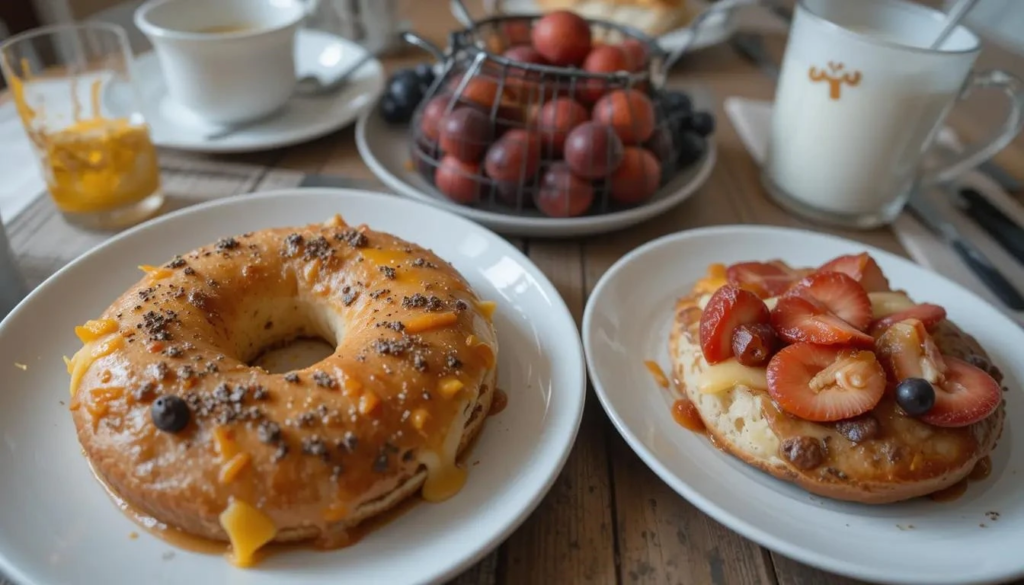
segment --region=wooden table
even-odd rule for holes
[[[853,582],[812,568],[764,549],[721,525],[676,494],[640,461],[610,424],[591,390],[575,447],[559,479],[537,510],[500,548],[457,579],[457,583],[559,584],[564,583],[807,584]],[[759,181],[759,172],[718,103],[718,163],[706,185],[693,198],[656,219],[622,232],[580,240],[558,241],[531,239],[516,241],[555,284],[579,323],[588,295],[606,269],[627,252],[648,241],[668,233],[707,225],[749,223],[815,228],[851,238],[903,255],[907,254],[889,229],[864,232],[820,229],[788,214],[768,200]],[[726,44],[691,55],[672,73],[671,82],[698,83],[710,89],[719,99],[732,95],[771,100],[775,85]],[[311,172],[336,173],[373,180],[373,175],[359,158],[351,128],[312,143],[256,157],[261,163]],[[402,10],[420,33],[443,46],[448,31],[458,25],[441,0],[405,0]],[[979,136],[999,120],[998,97],[985,96],[966,106],[951,121],[964,138]],[[1024,61],[999,48],[987,48],[981,63],[1024,71]],[[997,159],[1006,168],[1024,159],[1024,140],[1019,140]],[[414,52],[385,60],[389,70],[414,64],[425,55]],[[770,43],[781,56],[784,38]]]
[[[818,571],[769,551],[718,524],[674,492],[640,461],[610,424],[591,391],[575,447],[558,481],[533,515],[498,549],[454,581],[459,584],[668,583],[702,584],[837,584],[851,581]],[[606,269],[625,253],[662,234],[708,225],[748,223],[803,227],[835,233],[903,255],[905,251],[889,229],[864,232],[820,229],[789,215],[767,199],[759,181],[759,172],[721,108],[721,99],[732,95],[771,100],[775,85],[726,44],[687,57],[671,76],[671,82],[702,84],[716,95],[718,163],[705,186],[691,199],[658,218],[622,232],[580,240],[554,241],[536,239],[514,240],[553,281],[579,323],[589,293]],[[280,151],[217,159],[247,162],[314,173],[331,173],[377,182],[357,154],[352,127],[316,141]],[[418,32],[443,46],[448,31],[457,26],[444,0],[404,0],[402,10]],[[1000,116],[996,97],[988,96],[960,109],[951,122],[966,139],[984,133]],[[981,62],[1024,72],[1024,60],[997,48],[987,48]],[[997,159],[1006,168],[1024,169],[1024,140],[1019,140]],[[385,60],[389,70],[410,65],[426,58],[415,50]],[[780,55],[784,39],[772,39],[772,46]]]

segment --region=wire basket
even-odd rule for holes
[[[448,49],[443,53],[412,34],[406,39],[435,53],[442,61],[440,71],[411,120],[411,155],[415,168],[447,198],[458,203],[504,213],[564,217],[607,213],[645,203],[670,179],[694,161],[681,156],[683,147],[676,138],[681,111],[670,111],[662,97],[664,53],[652,39],[629,27],[597,20],[587,20],[595,46],[627,44],[643,61],[608,73],[592,72],[591,59],[612,61],[628,52],[596,49],[589,53],[584,68],[543,65],[530,44],[533,28],[542,16],[494,16],[450,35]]]

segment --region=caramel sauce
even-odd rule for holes
[[[673,418],[679,425],[691,431],[701,433],[705,432],[706,427],[696,408],[690,400],[686,398],[675,400],[671,410]]]
[[[500,389],[495,389],[490,409],[488,415],[493,416],[501,413],[508,405],[508,397],[506,393]]]
[[[401,501],[391,509],[367,519],[356,526],[314,539],[290,543],[272,543],[265,546],[255,553],[254,565],[268,556],[297,549],[308,550],[330,551],[355,545],[371,533],[384,527],[404,515],[424,500],[419,495],[413,495]],[[230,555],[230,544],[225,541],[212,540],[187,533],[157,520],[133,507],[120,497],[106,481],[96,473],[91,462],[87,461],[91,472],[120,511],[147,533],[177,548],[203,554]],[[137,539],[139,534],[131,532],[128,538]]]
[[[970,473],[963,479],[957,483],[929,495],[929,498],[938,502],[947,502],[954,501],[961,497],[966,491],[970,481],[978,481],[983,480],[990,476],[992,469],[991,459],[988,455],[978,460]]]
[[[960,481],[946,488],[932,493],[928,497],[934,501],[941,502],[947,502],[954,501],[962,496],[966,491],[969,483],[967,478],[965,478]]]
[[[658,385],[662,388],[667,389],[670,384],[669,380],[662,369],[659,364],[652,360],[646,360],[644,363]]]
[[[978,481],[986,479],[990,476],[992,469],[991,457],[985,456],[978,461],[967,478],[973,481]]]
[[[116,506],[123,514],[148,533],[176,547],[193,552],[208,554],[226,554],[228,550],[228,543],[206,539],[189,534],[163,523],[139,511],[126,502],[107,482],[104,478],[97,473],[91,461],[86,459],[90,469],[96,479]]]

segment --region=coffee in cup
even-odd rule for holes
[[[313,0],[150,0],[137,9],[134,22],[152,43],[164,75],[170,98],[179,106],[205,122],[220,125],[236,124],[268,116],[286,104],[292,93],[296,79],[294,53],[296,35],[304,20],[314,7]]]

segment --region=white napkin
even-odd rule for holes
[[[903,213],[893,224],[894,233],[915,261],[967,287],[1019,322],[1024,323],[1024,313],[1015,313],[1002,304],[946,244],[908,213]],[[724,100],[724,108],[741,139],[753,158],[760,164],[764,158],[771,126],[772,104],[768,102],[737,97],[729,97]],[[959,228],[964,237],[974,243],[1019,290],[1024,291],[1024,268],[995,241],[963,214],[953,209],[951,202],[934,197],[947,219]],[[1019,224],[1024,226],[1024,208],[989,178],[977,172],[969,172],[958,180],[959,185],[972,187]],[[954,133],[945,127],[937,140],[955,149],[959,143]]]
[[[45,184],[30,142],[24,131],[12,101],[0,105],[0,177],[4,177],[0,184],[0,216],[5,224],[10,222],[34,200],[45,192]]]

